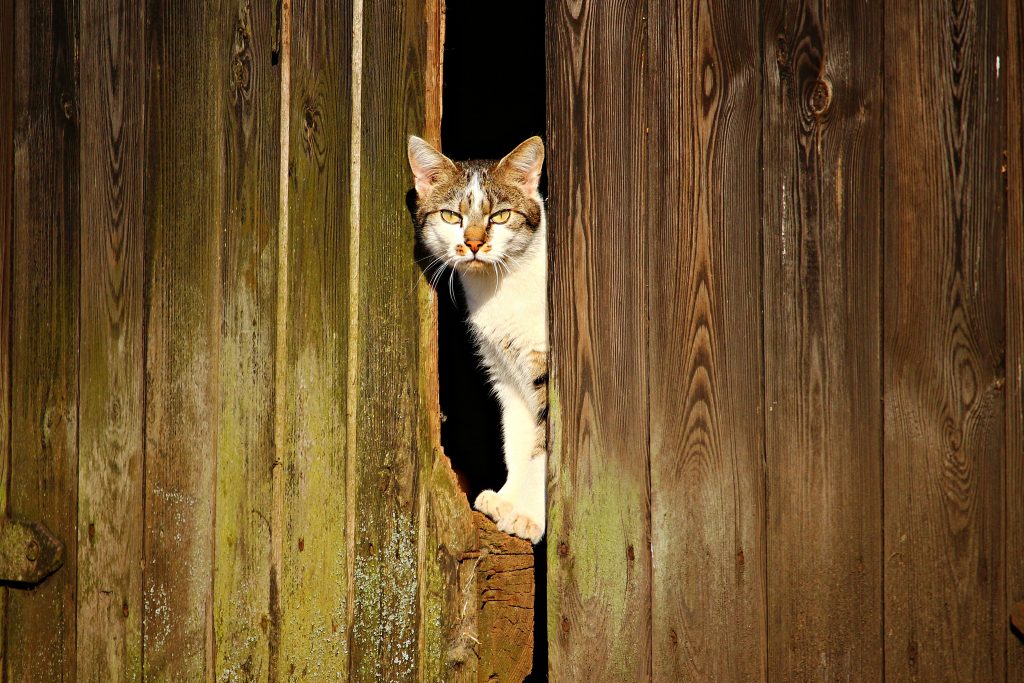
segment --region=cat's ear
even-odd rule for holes
[[[517,186],[528,196],[533,196],[537,191],[544,160],[544,147],[542,139],[537,135],[524,141],[498,163],[495,170],[495,175],[503,175],[506,181]]]
[[[424,140],[416,136],[410,136],[408,144],[408,157],[410,166],[414,176],[417,194],[422,197],[427,195],[433,186],[446,177],[457,172],[455,164]]]

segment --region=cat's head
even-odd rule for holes
[[[533,246],[544,221],[543,205],[538,188],[544,157],[543,143],[538,136],[526,140],[500,161],[478,161],[454,162],[423,140],[414,136],[409,139],[408,151],[409,163],[415,178],[417,201],[416,217],[422,241],[432,255],[463,273],[490,271],[500,268],[514,269],[520,256]]]

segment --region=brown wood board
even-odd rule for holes
[[[275,372],[278,247],[278,195],[280,155],[280,70],[273,57],[278,37],[275,4],[242,2],[222,5],[216,20],[218,44],[230,47],[217,58],[214,74],[223,103],[223,195],[220,218],[220,319],[216,487],[214,540],[213,621],[215,649],[214,670],[218,680],[266,680],[269,676],[272,474],[275,457]]]
[[[43,524],[65,544],[65,566],[34,590],[10,590],[8,600],[4,671],[8,681],[49,681],[74,679],[76,666],[76,594],[78,454],[78,349],[80,228],[79,189],[79,136],[77,6],[74,2],[40,3],[17,2],[15,15],[14,134],[14,191],[11,308],[11,372],[10,457],[6,513]]]
[[[225,196],[224,109],[218,61],[228,55],[226,37],[220,34],[218,8],[204,1],[150,0],[146,7],[147,47],[146,105],[147,156],[144,195],[146,235],[146,374],[145,513],[143,587],[143,676],[191,680],[212,678],[215,670],[212,593],[217,462],[221,309],[221,230]]]
[[[648,161],[645,68],[647,37],[642,2],[581,3],[551,2],[547,14],[548,102],[547,174],[552,191],[548,205],[550,236],[551,433],[549,475],[548,561],[548,598],[549,677],[554,680],[642,681],[651,679],[651,539],[649,457],[647,438],[647,287],[644,252]]]
[[[144,279],[145,233],[143,191],[145,172],[145,12],[132,3],[116,0],[80,3],[80,61],[81,151],[71,163],[79,165],[81,182],[81,288],[80,292],[78,536],[77,617],[77,675],[84,680],[138,680],[142,671],[144,380]]]
[[[278,236],[284,250],[278,274],[284,297],[278,329],[283,346],[279,351],[279,409],[283,421],[276,466],[281,488],[275,507],[279,523],[274,532],[280,546],[280,583],[271,587],[278,594],[271,643],[276,679],[322,678],[349,670],[351,598],[355,578],[352,569],[350,484],[347,419],[351,355],[349,334],[350,250],[350,188],[352,12],[329,10],[331,3],[313,0],[291,4],[281,59],[289,62],[287,180],[287,232]]]
[[[646,264],[641,267],[648,293],[652,548],[652,644],[655,681],[765,680],[765,563],[762,382],[759,167],[761,96],[757,4],[655,2],[649,19],[650,69],[648,156],[648,215],[645,226]]]
[[[766,3],[762,54],[765,76],[763,136],[765,415],[766,422],[769,672],[770,680],[882,680],[882,626],[881,345],[882,15],[878,8],[853,1],[827,3]]]
[[[885,3],[884,318],[883,322],[885,666],[886,680],[992,681],[1005,679],[1006,613],[1002,556],[1005,446],[1004,352],[1006,335],[1005,284],[1006,213],[1003,180],[999,172],[1005,147],[1005,81],[996,77],[996,57],[1005,55],[1006,2],[966,2],[953,6],[921,1]]]

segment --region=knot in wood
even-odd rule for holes
[[[810,93],[810,109],[814,114],[819,116],[825,113],[828,109],[830,105],[832,97],[831,85],[826,80],[818,79],[814,84]]]
[[[61,93],[61,108],[66,119],[70,121],[74,119],[75,115],[75,108],[74,101],[65,93]]]
[[[775,55],[777,64],[780,66],[784,65],[788,59],[788,46],[784,36],[777,36]]]

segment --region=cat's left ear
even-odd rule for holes
[[[495,175],[504,175],[507,181],[517,186],[528,196],[533,196],[537,191],[544,160],[544,147],[542,139],[538,136],[534,136],[523,142],[499,162],[495,169]]]

